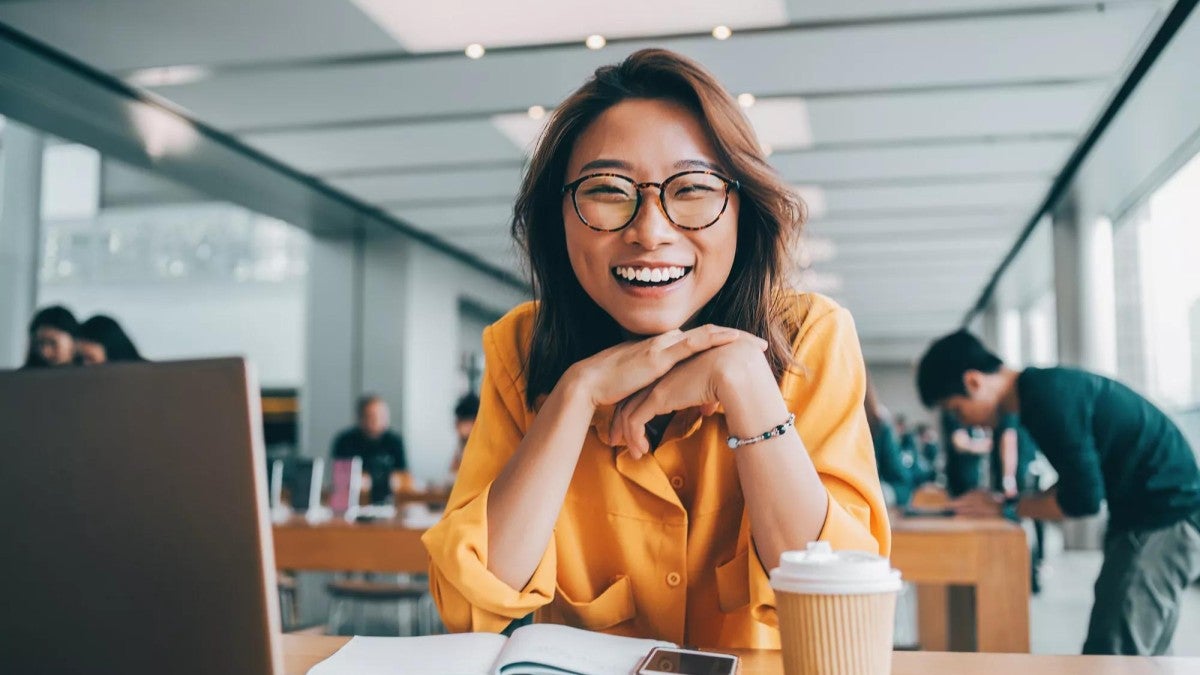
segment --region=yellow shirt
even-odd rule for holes
[[[749,522],[722,413],[694,421],[675,416],[654,454],[637,461],[607,443],[612,406],[596,411],[550,542],[526,588],[514,589],[487,570],[487,503],[490,486],[514,452],[536,414],[526,409],[523,364],[530,345],[536,304],[526,302],[483,332],[485,367],[479,414],[443,519],[422,537],[431,557],[430,588],[447,627],[453,631],[502,631],[511,621],[536,611],[536,621],[560,623],[614,634],[664,639],[675,643],[730,648],[778,648],[774,594],[750,540]],[[796,364],[785,373],[779,387],[829,496],[828,513],[819,538],[837,547],[889,554],[890,532],[864,409],[865,371],[858,340],[849,312],[815,293],[795,296],[802,321],[793,345]]]

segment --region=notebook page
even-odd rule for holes
[[[308,671],[309,675],[488,675],[506,641],[505,636],[489,633],[465,633],[459,634],[412,637],[355,637],[337,652]]]
[[[516,629],[502,651],[494,675],[506,675],[515,671],[526,672],[513,666],[517,664],[536,664],[550,669],[531,669],[527,672],[551,672],[576,673],[580,675],[629,675],[641,659],[655,646],[674,647],[672,643],[655,640],[615,636],[553,624],[533,624]]]

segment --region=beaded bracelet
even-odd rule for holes
[[[784,422],[759,435],[747,438],[738,438],[734,436],[730,436],[727,441],[728,446],[733,449],[767,440],[784,434],[790,428],[794,427],[795,413],[789,413],[788,419]]]

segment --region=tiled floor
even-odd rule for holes
[[[1042,575],[1043,588],[1041,593],[1032,599],[1031,612],[1032,652],[1040,654],[1078,654],[1082,647],[1093,597],[1092,586],[1100,568],[1102,556],[1098,551],[1060,551],[1047,560]],[[1200,600],[1200,587],[1193,585],[1185,594],[1179,624],[1175,633],[1174,654],[1180,656],[1200,656]]]

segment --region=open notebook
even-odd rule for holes
[[[493,633],[468,633],[405,638],[355,637],[336,653],[310,670],[308,675],[582,675],[629,675],[645,655],[655,646],[672,647],[676,645],[662,641],[614,636],[552,624],[534,624],[517,628],[509,638]]]

